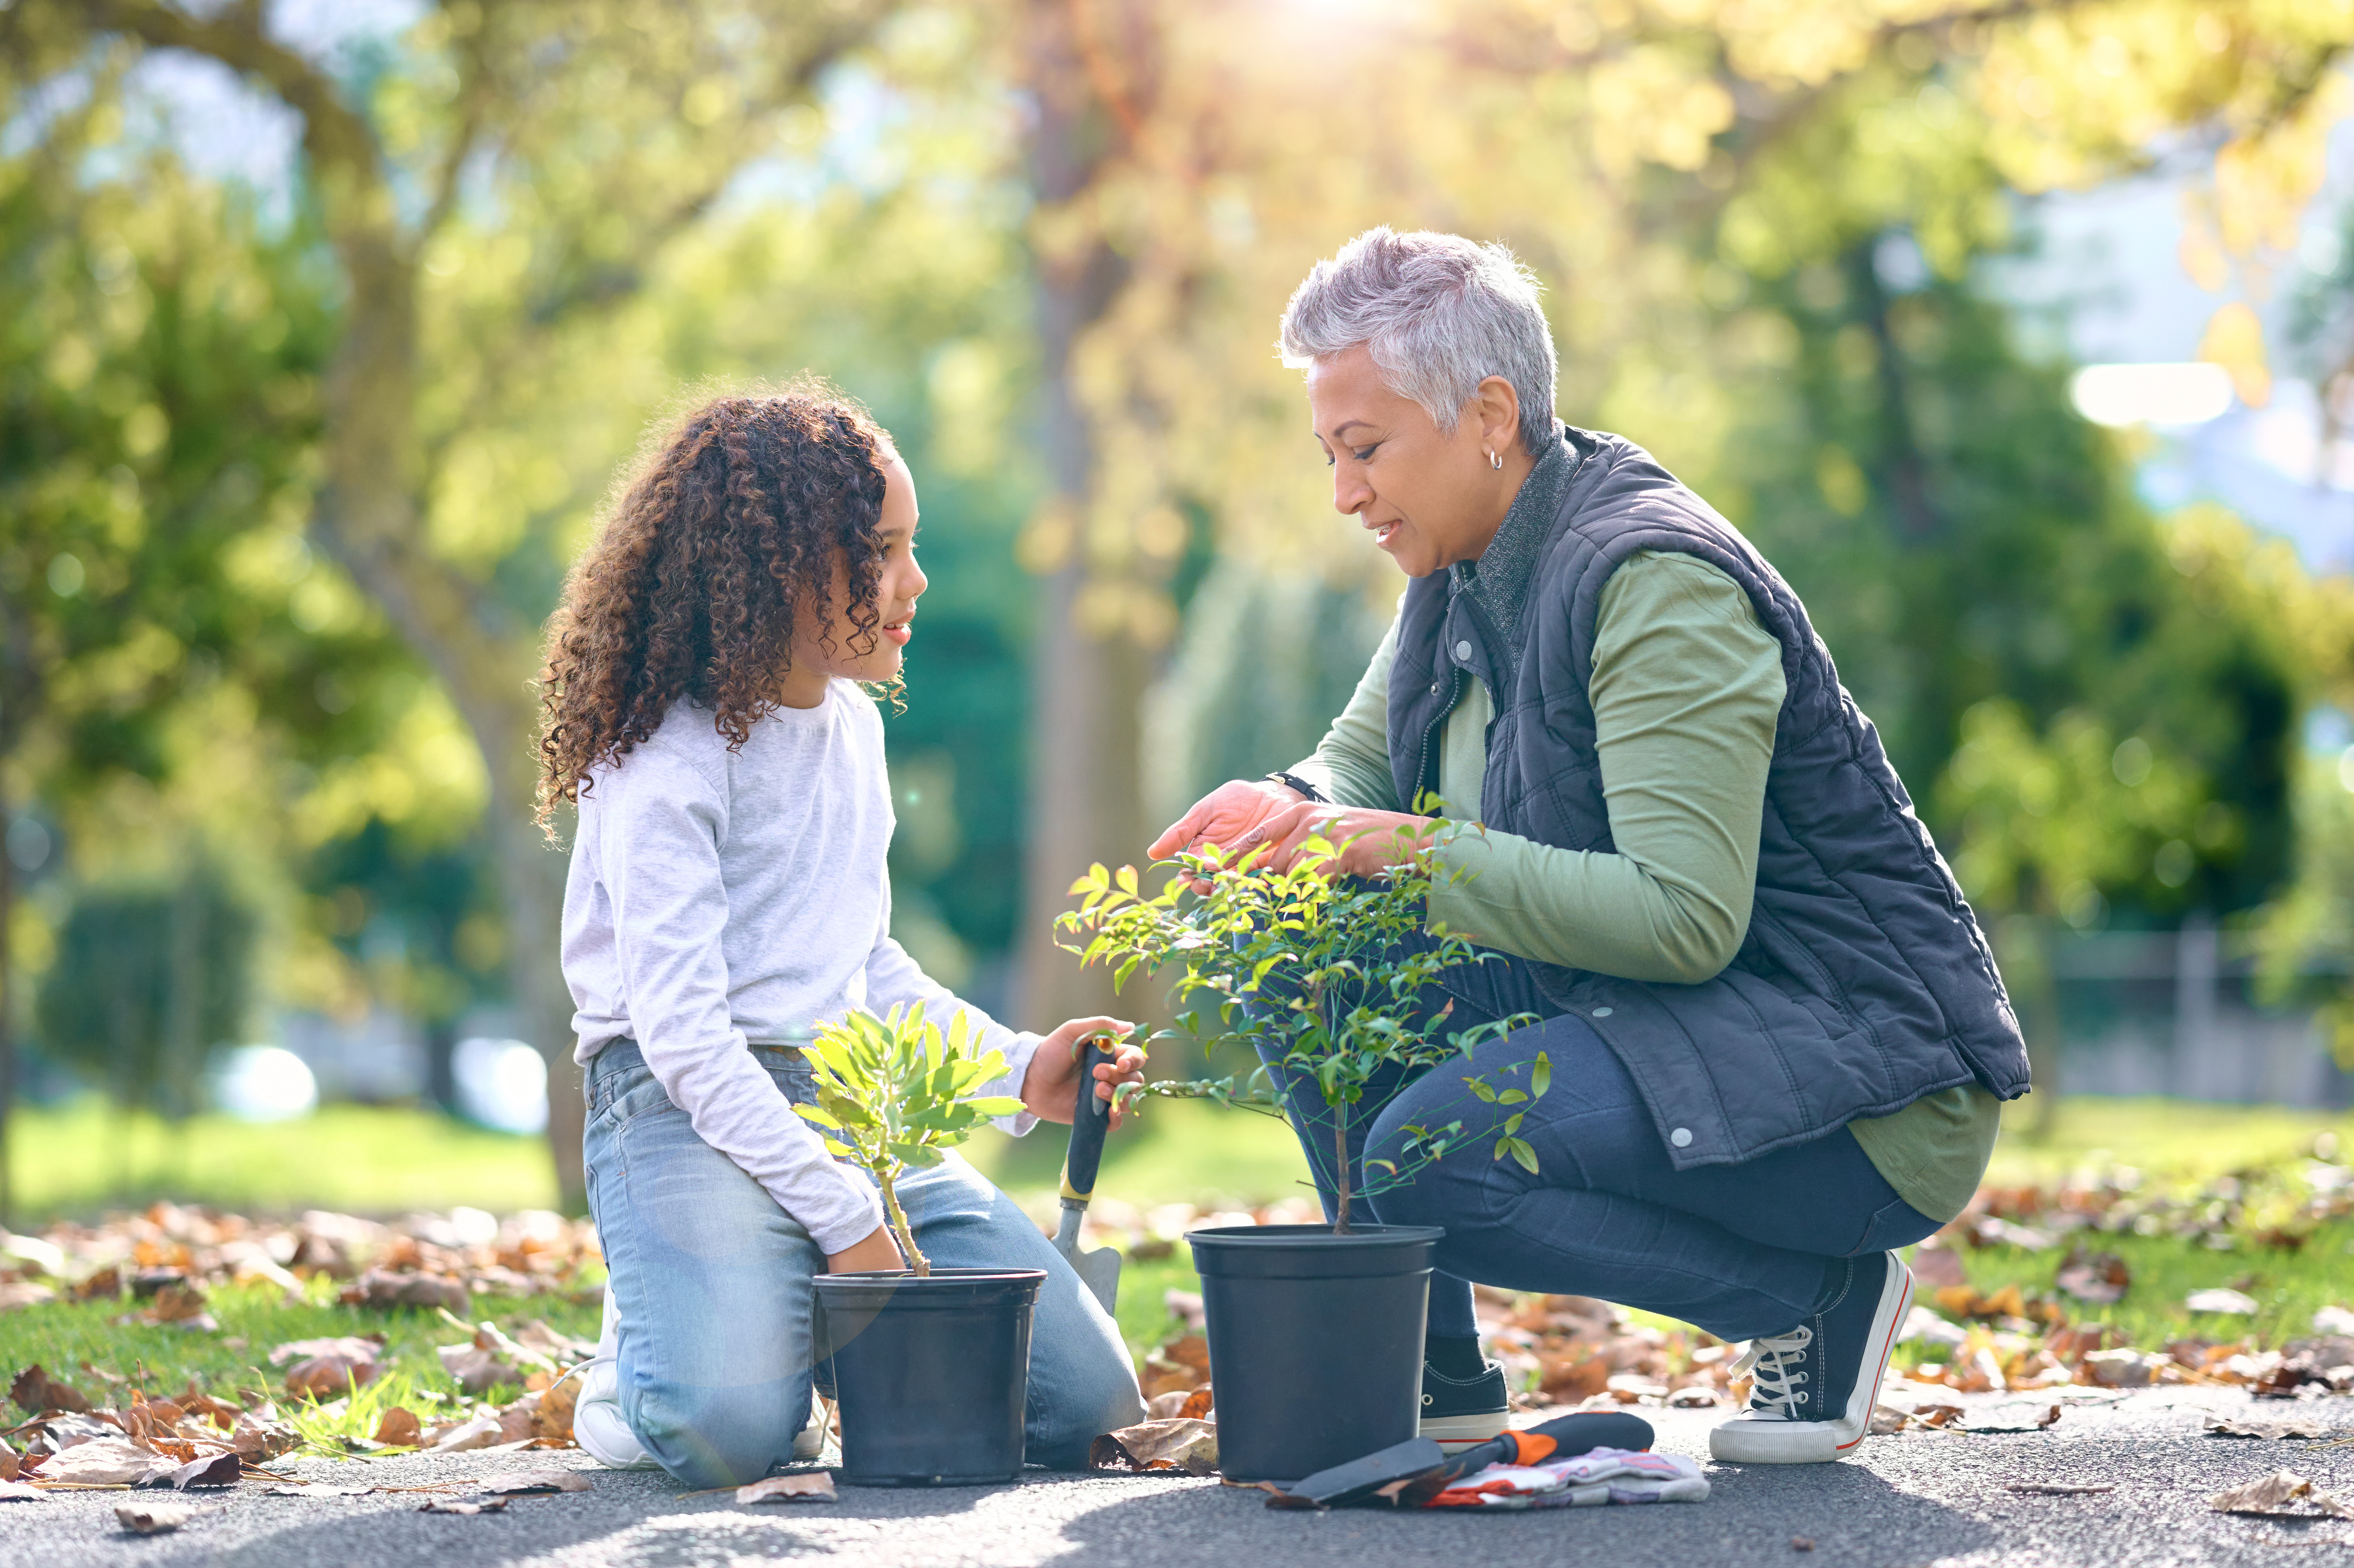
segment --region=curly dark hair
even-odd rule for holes
[[[884,546],[879,537],[889,439],[862,406],[822,381],[804,378],[779,390],[711,399],[654,436],[620,485],[596,541],[575,562],[547,632],[541,701],[545,713],[537,818],[548,831],[558,801],[578,802],[597,767],[617,761],[651,736],[680,697],[711,712],[734,749],[745,744],[753,725],[778,706],[778,677],[790,666],[797,616],[812,613],[821,627],[833,624],[834,559],[845,563],[853,649],[861,657],[875,645]]]

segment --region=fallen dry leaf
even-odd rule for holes
[[[321,1355],[297,1362],[287,1371],[286,1386],[290,1393],[319,1399],[337,1398],[375,1379],[380,1369],[376,1360],[353,1360],[338,1355]]]
[[[445,1371],[459,1382],[464,1393],[479,1396],[498,1383],[521,1384],[524,1376],[515,1366],[494,1351],[474,1343],[437,1347],[436,1352]]]
[[[552,1467],[517,1471],[496,1477],[479,1484],[477,1489],[488,1495],[520,1495],[552,1492],[584,1492],[592,1489],[588,1478],[574,1470]]]
[[[2285,1468],[2262,1479],[2213,1494],[2209,1506],[2215,1511],[2290,1517],[2330,1516],[2354,1519],[2354,1503],[2314,1486],[2309,1479]],[[2301,1508],[2290,1506],[2300,1501],[2307,1506]]]
[[[2254,1315],[2259,1309],[2259,1304],[2254,1298],[2237,1289],[2220,1287],[2190,1292],[2184,1304],[2190,1312],[2233,1315]]]
[[[466,1286],[458,1279],[428,1273],[370,1268],[344,1288],[339,1298],[347,1306],[372,1308],[419,1307],[442,1308],[462,1315],[471,1308],[471,1297]]]
[[[511,1499],[504,1497],[495,1497],[478,1501],[446,1501],[440,1499],[431,1499],[421,1505],[418,1511],[424,1512],[469,1516],[504,1511],[508,1507]]]
[[[2062,1407],[2054,1404],[2047,1405],[2023,1406],[2005,1406],[1977,1413],[1967,1413],[1950,1424],[1952,1429],[1984,1435],[2025,1433],[2046,1429],[2058,1422],[2062,1414]]]
[[[28,1501],[48,1500],[48,1494],[27,1483],[16,1480],[0,1481],[0,1501]]]
[[[2081,1300],[2098,1305],[2111,1305],[2121,1300],[2131,1282],[2131,1272],[2122,1258],[2113,1253],[2093,1253],[2080,1245],[2072,1251],[2057,1273],[2055,1283],[2059,1291]]]
[[[236,1452],[230,1450],[213,1455],[202,1456],[175,1468],[169,1475],[170,1484],[176,1489],[228,1488],[235,1485],[242,1476],[242,1461]]]
[[[274,1367],[285,1365],[290,1362],[323,1357],[337,1357],[353,1361],[375,1361],[382,1356],[386,1341],[383,1335],[323,1338],[285,1342],[273,1347],[268,1354],[270,1364]]]
[[[1089,1468],[1133,1471],[1178,1470],[1195,1475],[1211,1474],[1217,1467],[1216,1426],[1212,1421],[1182,1417],[1146,1422],[1096,1437],[1090,1446]]]
[[[495,1416],[480,1416],[450,1429],[432,1444],[434,1452],[453,1452],[489,1447],[502,1442],[500,1420]]]
[[[1967,1285],[1967,1273],[1958,1253],[1949,1247],[1925,1244],[1916,1249],[1911,1266],[1919,1285],[1933,1290]]]
[[[373,1436],[373,1442],[388,1446],[412,1447],[419,1446],[421,1436],[421,1424],[416,1414],[405,1407],[395,1405],[385,1411]]]
[[[2212,1417],[2207,1423],[2206,1431],[2209,1436],[2232,1438],[2328,1440],[2354,1436],[2354,1433],[2317,1417],[2296,1418],[2285,1420],[2237,1419]]]
[[[2084,1372],[2097,1385],[2114,1388],[2147,1387],[2156,1381],[2159,1368],[2166,1364],[2166,1358],[2127,1348],[2090,1352],[2083,1356],[2081,1363]]]
[[[43,1461],[39,1479],[84,1486],[141,1485],[170,1476],[179,1466],[179,1461],[137,1446],[123,1437],[103,1437],[80,1443]]]
[[[57,1293],[53,1287],[32,1281],[13,1280],[0,1283],[0,1312],[43,1304],[55,1300]]]
[[[769,1477],[738,1489],[736,1493],[737,1503],[748,1505],[763,1502],[830,1502],[838,1500],[838,1494],[832,1473],[822,1470],[813,1470]]]
[[[198,1331],[216,1332],[219,1328],[207,1309],[207,1298],[199,1287],[183,1278],[161,1286],[149,1299],[149,1307],[126,1320],[151,1326],[176,1326]]]
[[[121,1525],[129,1531],[143,1535],[166,1533],[180,1529],[197,1514],[198,1510],[185,1506],[158,1503],[124,1503],[116,1505],[113,1511]]]
[[[574,1414],[581,1384],[578,1370],[567,1372],[540,1394],[533,1414],[533,1432],[540,1439],[550,1444],[569,1445],[574,1441]]]
[[[10,1398],[27,1414],[34,1416],[51,1410],[87,1414],[92,1408],[90,1400],[76,1389],[52,1379],[41,1365],[36,1361],[17,1374],[10,1386]]]

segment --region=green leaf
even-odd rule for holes
[[[1542,1097],[1549,1088],[1551,1073],[1549,1058],[1546,1053],[1540,1051],[1535,1058],[1532,1070],[1531,1092],[1532,1097]]]
[[[1538,1173],[1539,1164],[1535,1150],[1525,1141],[1517,1138],[1511,1138],[1506,1140],[1513,1159],[1530,1173]]]

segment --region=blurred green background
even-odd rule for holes
[[[578,1206],[577,1086],[551,936],[565,861],[528,821],[538,630],[615,475],[650,425],[709,387],[816,369],[869,402],[914,462],[931,587],[891,746],[896,934],[939,977],[1016,1023],[1042,1027],[1108,1000],[1045,936],[1069,881],[1093,859],[1126,860],[1202,789],[1295,761],[1346,697],[1401,583],[1331,512],[1293,375],[1267,348],[1283,301],[1313,261],[1376,221],[1506,240],[1540,276],[1563,356],[1561,415],[1643,441],[1749,534],[1792,580],[1994,936],[2043,1086],[2014,1116],[2003,1162],[2287,1139],[2353,1098],[2354,723],[2354,208],[2345,9],[2121,0],[2094,6],[1564,3],[843,0],[782,8],[399,0],[261,9],[18,0],[0,23],[0,1216],[18,1224],[159,1193],[256,1207]],[[1161,1107],[1111,1167],[1136,1201],[1265,1201],[1295,1181],[1288,1133],[1195,1107]],[[1049,1152],[984,1143],[976,1157],[1024,1191],[1051,1181]]]

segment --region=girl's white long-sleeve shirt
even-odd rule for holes
[[[1008,1030],[929,979],[890,935],[891,895],[885,859],[895,827],[879,711],[856,683],[835,679],[816,708],[782,708],[757,722],[741,749],[731,753],[710,712],[681,702],[647,741],[593,774],[582,793],[563,917],[562,964],[576,1007],[577,1059],[585,1065],[614,1039],[634,1039],[654,1077],[704,1139],[744,1169],[830,1254],[848,1248],[883,1223],[878,1194],[868,1178],[834,1160],[746,1046],[788,1039],[860,1006],[880,1014],[895,1004],[920,1002],[944,1029],[959,1009],[1009,1064],[1008,1075],[979,1093],[1017,1096],[1040,1037]],[[1034,1123],[1026,1113],[999,1124],[1018,1134]]]

